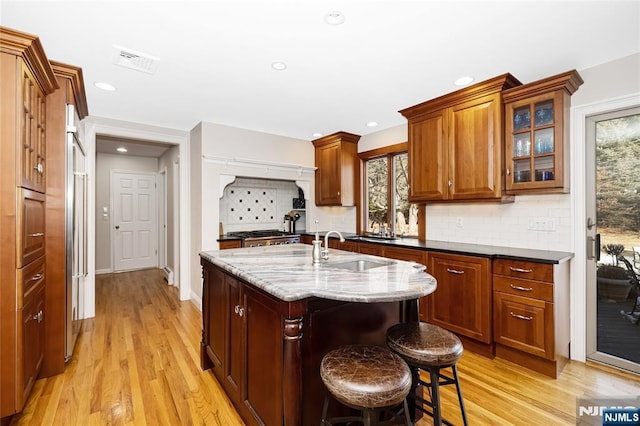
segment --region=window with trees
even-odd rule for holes
[[[406,150],[406,144],[399,144],[387,150],[376,150],[360,155],[364,162],[365,177],[364,200],[364,206],[366,206],[364,229],[365,233],[401,236],[418,236],[418,205],[408,202],[408,154]],[[399,146],[403,150],[398,150]]]

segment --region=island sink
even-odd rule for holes
[[[388,261],[384,261],[380,262],[360,259],[337,264],[329,265],[326,266],[343,269],[351,271],[360,272],[375,268],[387,266],[394,264],[395,262]]]

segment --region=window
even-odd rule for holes
[[[364,203],[366,207],[364,229],[365,233],[402,236],[417,236],[418,232],[417,220],[418,216],[418,205],[408,202],[408,155],[406,151],[406,144],[393,145],[404,148],[404,150],[392,150],[388,152],[383,152],[376,150],[361,154],[364,164],[365,176]]]

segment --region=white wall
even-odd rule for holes
[[[179,189],[174,186],[175,179],[174,174],[174,163],[179,161],[179,150],[177,146],[173,146],[164,153],[158,160],[158,171],[166,170],[166,176],[167,184],[166,188],[167,198],[167,215],[166,219],[167,231],[167,256],[166,263],[174,272],[177,276],[177,268],[175,262],[175,251],[179,245],[179,241],[174,237],[180,233],[176,232],[175,211],[175,206],[179,201]]]
[[[158,158],[130,156],[125,154],[121,155],[117,155],[102,153],[98,153],[96,157],[96,202],[95,206],[96,228],[96,257],[95,259],[96,273],[105,273],[113,271],[111,239],[111,202],[110,198],[111,192],[110,186],[111,180],[110,174],[112,170],[136,172],[149,172],[156,173],[158,170]],[[105,206],[109,212],[106,217],[103,212]]]

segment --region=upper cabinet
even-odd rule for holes
[[[408,120],[409,161],[410,179],[409,199],[413,202],[472,201],[512,201],[512,197],[506,196],[504,191],[503,112],[502,91],[520,85],[519,81],[508,73],[400,111]]]
[[[577,71],[573,70],[528,84],[507,90],[503,94],[505,104],[506,170],[506,188],[508,194],[542,193],[551,192],[569,192],[569,119],[570,97],[583,82]]]
[[[312,141],[315,148],[315,165],[317,169],[315,179],[315,197],[317,206],[354,206],[356,202],[357,174],[358,163],[357,146],[360,136],[345,132],[338,132]]]

